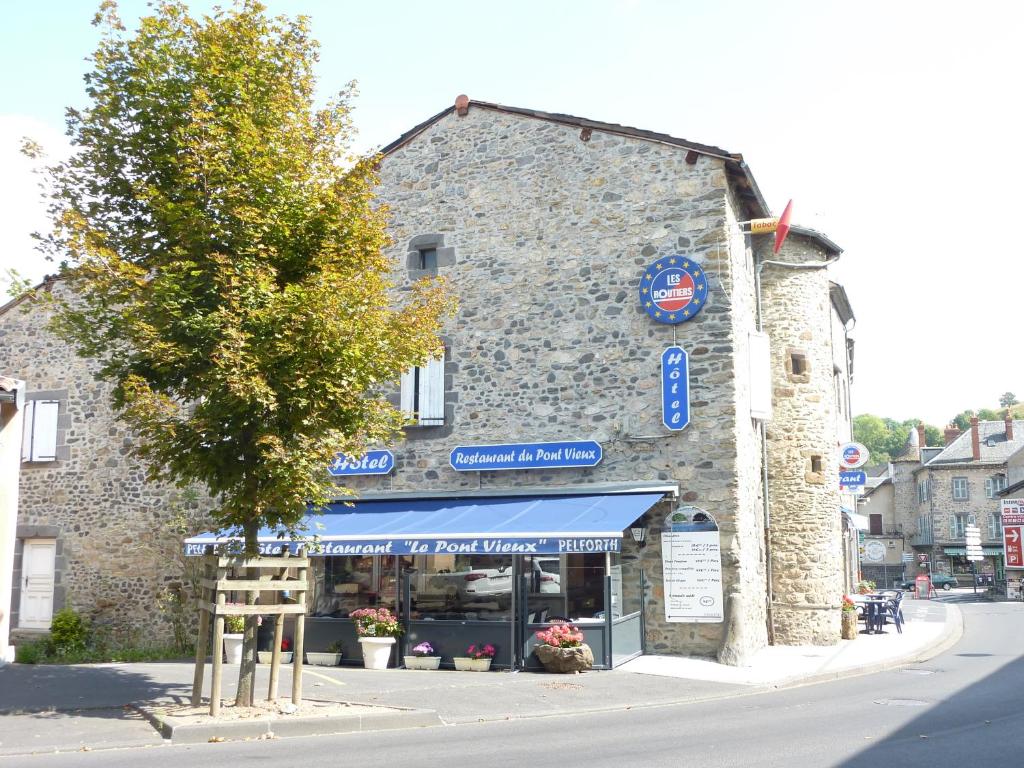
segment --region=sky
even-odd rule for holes
[[[1024,357],[1017,342],[1024,264],[1014,222],[1024,157],[1015,147],[1021,133],[1019,77],[1024,70],[1024,4],[1007,2],[755,2],[623,0],[482,2],[343,2],[339,0],[269,0],[271,13],[307,14],[322,48],[318,73],[324,98],[357,79],[357,150],[371,151],[454,102],[455,95],[640,127],[742,153],[775,213],[793,199],[794,223],[820,230],[845,250],[831,277],[845,286],[856,314],[853,412],[923,420],[940,427],[963,409],[996,408],[1001,394],[1010,390],[1024,401]],[[63,108],[86,105],[82,76],[98,36],[90,21],[99,3],[86,0],[0,1],[5,22],[0,38],[0,174],[0,274],[12,268],[35,282],[56,268],[34,252],[30,233],[47,227],[32,164],[17,153],[21,136],[32,136],[56,160],[71,151],[63,132]],[[121,16],[129,26],[148,10],[143,1],[120,2]],[[214,3],[194,0],[193,13],[207,12]]]

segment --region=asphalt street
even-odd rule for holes
[[[414,730],[254,742],[242,742],[7,757],[3,766],[135,766],[144,758],[147,768],[236,765],[259,762],[287,765],[348,763],[354,764],[463,767],[519,766],[551,761],[577,766],[761,766],[844,767],[906,765],[942,768],[980,762],[1009,766],[1021,765],[1024,752],[1024,676],[1020,637],[1024,637],[1024,604],[976,602],[968,592],[941,598],[959,602],[965,621],[964,636],[956,646],[930,661],[876,674],[782,690],[734,696],[679,705],[661,705],[614,712],[574,713],[570,707],[545,717],[484,722]]]

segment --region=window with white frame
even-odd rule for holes
[[[964,537],[965,526],[967,522],[967,519],[965,515],[955,515],[950,518],[950,539],[959,539]]]
[[[1005,489],[1007,485],[1007,479],[1005,475],[998,474],[986,479],[985,484],[986,498],[997,498],[999,492]]]
[[[22,454],[22,462],[51,462],[56,460],[59,402],[55,400],[31,400],[25,402]]]
[[[415,423],[421,426],[444,426],[444,354],[440,358],[429,360],[425,366],[414,367],[403,373],[401,379],[401,390],[400,409],[415,420]]]
[[[954,477],[952,480],[952,496],[953,500],[961,501],[965,501],[969,499],[968,479],[965,477]]]
[[[1001,517],[999,513],[990,513],[989,518],[989,538],[991,539],[998,540],[1002,538],[1002,534]]]

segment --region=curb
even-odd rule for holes
[[[189,723],[170,715],[161,706],[131,705],[133,709],[143,715],[163,737],[172,744],[195,744],[213,741],[228,741],[336,734],[428,727],[445,725],[435,710],[392,707],[377,707],[381,711],[369,714],[300,717],[280,716],[267,716],[246,720],[205,723]]]

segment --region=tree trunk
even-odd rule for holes
[[[245,622],[242,656],[235,702],[236,706],[251,706],[253,702],[255,682],[256,664],[256,655],[257,617],[253,615],[246,615]],[[247,558],[258,552],[258,524],[250,521],[244,524],[243,529],[245,537],[245,552]],[[258,592],[250,591],[246,593],[246,605],[255,605]],[[251,569],[246,569],[245,578],[252,579],[256,578],[258,572]]]

